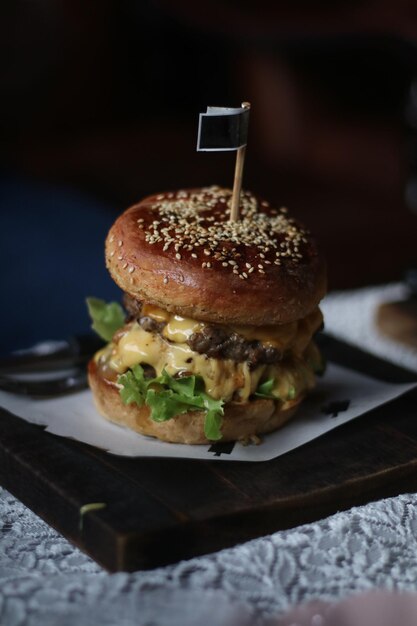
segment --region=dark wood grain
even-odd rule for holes
[[[348,507],[417,488],[417,392],[411,393],[337,429],[318,439],[272,461],[257,463],[199,461],[172,459],[132,459],[113,456],[92,447],[48,434],[42,428],[27,423],[1,409],[0,416],[0,482],[44,519],[109,570],[131,570],[154,567],[220,549],[262,535],[317,519]],[[382,379],[398,382],[412,381],[417,376],[323,335],[320,342],[329,359]],[[80,528],[80,506],[92,502],[105,502],[106,508],[86,514]]]

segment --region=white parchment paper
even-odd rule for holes
[[[385,383],[337,365],[329,364],[325,376],[318,381],[317,389],[301,405],[295,418],[278,431],[264,436],[261,444],[244,446],[240,444],[188,445],[165,443],[150,437],[145,437],[107,421],[97,413],[89,390],[55,399],[37,400],[0,391],[0,405],[19,417],[36,424],[46,426],[47,431],[56,435],[72,438],[95,446],[117,455],[137,457],[168,457],[244,461],[263,461],[272,459],[312,440],[344,423],[360,416],[416,387],[417,383],[397,384]]]

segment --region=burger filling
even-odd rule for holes
[[[126,295],[124,302],[126,308],[132,317],[146,330],[159,333],[168,339],[179,340],[188,344],[191,350],[215,359],[229,359],[240,362],[247,361],[252,370],[260,364],[271,364],[281,360],[284,354],[283,349],[290,338],[295,337],[301,323],[297,322],[281,326],[258,328],[247,326],[226,327],[218,324],[199,323],[192,320],[171,315],[158,307],[148,305],[134,300]],[[322,319],[318,311],[314,317],[309,316],[308,324],[322,323]],[[310,327],[304,329],[303,341],[309,332]]]
[[[110,343],[96,355],[96,360],[104,375],[118,384],[123,401],[150,405],[152,419],[168,419],[181,412],[203,409],[207,410],[206,433],[209,439],[221,438],[220,427],[222,407],[225,402],[245,402],[257,397],[268,398],[281,403],[283,409],[297,402],[315,384],[315,376],[322,368],[321,357],[311,337],[322,326],[322,315],[318,308],[303,319],[287,324],[261,327],[208,324],[174,314],[155,306],[125,297],[125,304],[129,317],[126,323],[122,314],[114,308],[111,312],[98,305],[99,301],[90,298],[88,305],[94,321],[93,327]],[[101,332],[106,312],[111,326],[106,333]]]

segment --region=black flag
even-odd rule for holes
[[[197,151],[228,151],[237,150],[247,144],[249,117],[249,108],[207,107],[207,113],[200,113],[197,144]]]

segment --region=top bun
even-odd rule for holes
[[[299,223],[288,217],[286,208],[275,209],[249,192],[242,191],[240,206],[240,220],[229,222],[229,209],[232,195],[231,190],[213,187],[152,195],[123,213],[112,226],[106,241],[106,262],[111,275],[120,288],[134,298],[154,304],[174,313],[206,322],[229,324],[269,325],[286,323],[305,317],[315,308],[326,292],[325,264],[308,232]]]

